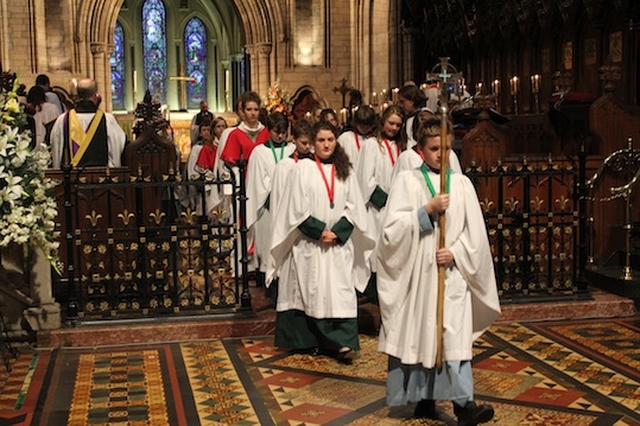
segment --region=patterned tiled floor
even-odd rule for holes
[[[272,337],[200,341],[119,348],[69,349],[22,353],[14,363],[12,373],[0,373],[0,424],[41,425],[213,425],[226,424],[249,425],[364,425],[455,424],[450,403],[440,403],[441,421],[422,421],[411,418],[413,406],[390,409],[385,404],[386,357],[376,351],[377,339],[363,334],[361,355],[352,366],[342,365],[327,357],[287,354],[272,346]],[[582,425],[605,426],[640,425],[640,318],[595,320],[549,323],[518,323],[496,324],[474,346],[474,374],[477,399],[492,404],[497,412],[492,425]]]

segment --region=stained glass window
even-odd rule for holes
[[[144,68],[146,88],[151,91],[152,96],[162,103],[166,103],[167,60],[165,8],[162,0],[146,0],[143,5],[142,12]]]
[[[111,75],[111,80],[112,104],[114,109],[125,109],[125,80],[124,33],[122,25],[117,20],[114,33],[114,49],[110,57]]]
[[[187,108],[198,108],[201,101],[206,99],[206,70],[207,64],[206,60],[207,54],[207,49],[206,45],[207,35],[206,29],[202,21],[197,18],[192,18],[188,22],[185,28],[184,38],[185,42],[185,51],[186,75],[193,77],[195,81],[187,84]]]

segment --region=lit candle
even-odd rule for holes
[[[305,119],[310,120],[311,118],[311,112],[307,111],[305,114]]]
[[[510,79],[510,87],[511,95],[514,96],[518,95],[519,89],[519,80],[517,76],[515,76]]]
[[[387,90],[385,89],[384,88],[381,92],[382,99],[385,103],[388,100],[387,95]]]
[[[500,92],[500,83],[498,79],[496,79],[491,83],[492,89],[492,94],[496,95],[494,96],[499,96]]]
[[[378,103],[377,94],[376,92],[372,92],[372,105],[377,105]]]
[[[340,120],[342,125],[344,125],[347,123],[348,119],[348,112],[347,108],[342,108],[340,111]]]
[[[482,82],[478,82],[476,86],[476,95],[481,95],[482,93],[483,84]]]
[[[133,90],[134,94],[137,94],[137,70],[134,70],[133,73],[133,78],[132,76],[133,84]]]
[[[388,108],[389,104],[386,102],[384,102],[380,107],[380,112],[383,113],[384,113],[384,111]]]
[[[76,94],[77,96],[77,80],[76,78],[72,78],[71,82],[72,82],[71,92],[72,92],[71,94],[75,96]]]
[[[227,95],[230,91],[230,72],[227,68],[225,71],[225,93],[227,93]]]
[[[392,89],[393,97],[393,102],[397,102],[398,98],[398,93],[400,89],[397,87],[396,87]]]
[[[541,76],[538,74],[536,74],[531,76],[531,89],[533,94],[535,94],[539,93],[540,89],[540,82]]]

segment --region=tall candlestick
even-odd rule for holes
[[[513,76],[510,80],[510,87],[511,95],[514,96],[518,95],[519,91],[519,79],[517,76]]]
[[[535,74],[531,76],[531,89],[533,94],[535,94],[539,93],[540,89],[540,83],[541,77],[539,74]]]
[[[133,87],[134,97],[136,96],[137,92],[137,70],[133,70],[133,78],[132,76],[133,82]],[[134,103],[137,102],[137,99],[134,99]]]
[[[496,79],[491,83],[492,87],[492,94],[493,94],[497,97],[499,96],[500,92],[500,83],[498,79]]]

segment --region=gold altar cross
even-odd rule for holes
[[[184,65],[182,64],[180,68],[180,75],[174,76],[170,76],[169,79],[174,81],[178,81],[179,85],[178,87],[179,91],[179,95],[180,109],[182,112],[187,110],[186,103],[187,105],[186,98],[186,91],[185,84],[187,81],[193,83],[197,80],[193,77],[184,75]]]

